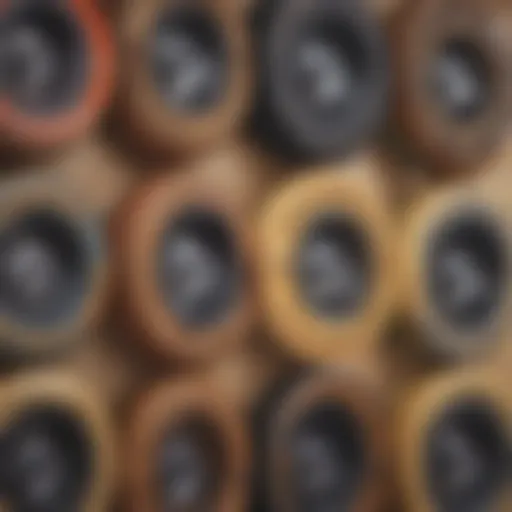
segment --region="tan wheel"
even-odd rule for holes
[[[166,154],[194,153],[211,146],[236,128],[249,105],[250,71],[249,55],[244,10],[237,0],[201,0],[192,4],[178,0],[150,0],[143,2],[127,2],[119,18],[122,74],[119,107],[120,129],[132,144],[144,150]]]
[[[393,305],[394,291],[393,232],[391,219],[384,199],[362,175],[332,168],[295,179],[283,186],[265,205],[261,214],[259,226],[258,250],[261,300],[267,325],[275,337],[291,354],[309,360],[331,361],[355,353],[363,353],[373,347]]]
[[[122,288],[121,299],[124,317],[137,334],[139,339],[161,356],[182,361],[204,361],[217,356],[244,341],[251,327],[254,311],[251,276],[252,257],[247,218],[235,197],[226,194],[222,187],[212,187],[210,181],[190,174],[180,176],[160,177],[140,187],[127,202],[117,218],[116,231],[117,245],[115,250],[119,267],[119,283]]]
[[[142,396],[132,412],[127,428],[125,469],[127,473],[125,496],[128,510],[154,512],[164,509],[178,512],[185,511],[189,512],[207,510],[227,512],[245,510],[248,490],[250,448],[242,419],[210,381],[192,379],[162,383],[151,389]]]
[[[0,192],[0,305],[0,348],[2,355],[8,358],[41,356],[62,350],[78,342],[88,330],[94,326],[99,319],[105,302],[108,282],[106,247],[101,221],[83,206],[79,192],[59,181],[58,176],[46,175],[26,175],[4,183]]]
[[[506,340],[510,315],[511,249],[510,228],[501,211],[475,190],[452,188],[428,195],[407,211],[402,250],[403,306],[409,321],[421,336],[412,336],[432,353],[445,358],[463,358],[481,355]]]
[[[114,441],[108,416],[101,404],[101,400],[80,381],[68,374],[57,372],[39,372],[32,374],[22,374],[17,377],[4,380],[0,383],[0,428],[4,461],[9,461],[3,469],[2,510],[8,512],[20,510],[78,510],[86,512],[107,512],[110,508],[110,501],[114,478]]]

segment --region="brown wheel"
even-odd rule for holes
[[[356,353],[360,354],[373,347],[393,304],[393,252],[394,248],[392,223],[383,197],[371,190],[368,180],[347,171],[341,174],[336,169],[298,178],[286,184],[263,208],[259,225],[258,252],[260,276],[259,282],[266,323],[271,332],[290,353],[300,358],[327,362]]]
[[[102,407],[100,398],[86,388],[85,384],[70,375],[55,372],[40,373],[23,375],[0,382],[0,429],[2,443],[2,510],[9,512],[24,510],[78,510],[86,512],[108,512],[114,480],[114,441],[107,411]]]
[[[405,3],[393,27],[397,114],[398,120],[407,143],[430,165],[433,172],[448,173],[466,172],[477,167],[493,150],[505,134],[510,117],[512,102],[512,70],[510,63],[512,56],[512,33],[505,20],[504,11],[495,0],[416,0]]]
[[[4,183],[0,195],[0,349],[1,357],[12,358],[46,356],[75,344],[98,319],[102,309],[107,289],[107,269],[106,246],[100,221],[82,207],[80,192],[60,184],[57,177],[47,175],[27,176]]]
[[[279,386],[256,414],[256,437],[260,443],[254,447],[259,456],[256,476],[254,501],[258,509],[285,512],[343,510],[358,512],[379,511],[383,501],[383,471],[387,450],[387,442],[383,434],[382,425],[384,407],[380,389],[372,381],[345,368],[336,370],[321,371],[299,377]]]
[[[115,227],[117,244],[115,249],[119,268],[119,282],[122,289],[121,308],[135,335],[160,356],[181,361],[198,362],[216,357],[244,340],[252,324],[253,314],[252,279],[250,275],[252,254],[247,220],[235,198],[220,187],[212,187],[211,181],[189,174],[184,175],[159,177],[140,187],[121,210]]]
[[[242,418],[211,382],[190,379],[163,383],[150,390],[139,400],[128,423],[125,449],[127,477],[125,495],[129,510],[151,512],[166,510],[177,512],[213,511],[234,512],[245,510],[248,495],[250,448]]]
[[[36,0],[8,0],[3,9],[4,21],[6,29],[1,58],[7,70],[3,93],[5,97],[4,131],[2,145],[20,152],[51,149],[68,143],[82,136],[97,119],[109,100],[113,84],[114,50],[112,38],[105,21],[91,0],[74,0],[47,2]]]
[[[181,0],[151,0],[127,3],[120,17],[121,58],[122,72],[119,111],[124,132],[132,143],[147,151],[168,154],[196,152],[214,144],[233,130],[242,118],[248,105],[250,84],[249,69],[248,39],[245,30],[244,10],[237,0],[200,0],[193,3]]]
[[[491,512],[504,512],[510,510],[510,458],[512,443],[512,429],[510,401],[501,393],[493,376],[472,370],[440,376],[428,379],[408,392],[397,414],[396,434],[398,478],[406,509],[421,512],[432,512],[441,510],[446,512],[487,510]]]
[[[478,356],[494,348],[506,339],[511,311],[510,287],[512,275],[512,260],[510,228],[504,215],[482,195],[473,190],[456,188],[444,190],[426,197],[408,211],[401,253],[401,277],[403,281],[403,306],[407,321],[421,335],[413,337],[421,342],[422,346],[436,356],[447,359],[458,359]]]

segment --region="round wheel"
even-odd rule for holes
[[[31,375],[23,375],[0,383],[0,430],[2,437],[2,508],[7,512],[22,510],[82,510],[86,512],[108,512],[113,484],[114,458],[111,426],[107,413],[100,405],[99,399],[88,391],[83,384],[70,376],[57,373],[40,373]]]
[[[229,512],[244,510],[247,498],[249,473],[249,445],[242,419],[215,388],[206,381],[190,380],[164,383],[146,393],[139,401],[129,421],[125,449],[126,456],[127,480],[126,496],[129,510],[153,512],[164,510],[176,512],[191,512],[207,510]]]
[[[451,173],[463,173],[476,168],[491,153],[506,133],[512,107],[512,70],[510,66],[512,42],[510,27],[504,15],[503,7],[491,0],[420,0],[407,3],[394,27],[394,54],[396,78],[397,117],[407,144],[430,165],[432,172]]]
[[[232,131],[243,117],[248,104],[250,84],[249,75],[250,67],[243,11],[236,0],[201,0],[192,4],[176,0],[151,0],[144,2],[128,3],[120,17],[120,32],[122,48],[122,77],[119,110],[123,129],[131,142],[148,151],[168,154],[197,152],[211,146]]]
[[[505,512],[510,507],[510,458],[512,426],[509,403],[489,376],[472,371],[466,373],[446,375],[426,381],[408,394],[398,415],[397,434],[399,480],[406,508],[420,512],[432,512],[440,510],[448,512],[488,510],[494,512]]]
[[[253,310],[250,273],[252,256],[246,219],[236,202],[220,189],[213,188],[204,180],[192,175],[158,178],[138,189],[120,213],[116,230],[118,244],[116,248],[120,269],[120,284],[123,290],[121,300],[125,316],[141,340],[163,357],[197,362],[210,359],[243,342],[252,324]]]
[[[313,160],[343,156],[358,147],[375,133],[384,117],[388,91],[388,67],[385,43],[379,31],[377,23],[362,2],[351,0],[336,2],[329,0],[266,0],[258,6],[254,21],[259,68],[258,72],[259,86],[258,103],[255,115],[255,128],[261,139],[272,149],[289,158]]]
[[[377,511],[382,504],[383,492],[383,465],[386,455],[386,443],[381,431],[383,410],[378,390],[372,383],[346,370],[312,373],[279,387],[259,412],[256,427],[256,435],[260,443],[257,447],[260,465],[256,471],[255,503],[264,510],[279,510],[284,512],[309,511],[351,510],[364,512]]]
[[[50,179],[29,177],[4,184],[0,196],[0,350],[3,356],[9,358],[45,356],[75,344],[98,319],[104,304],[107,281],[106,248],[100,223],[90,214],[79,209],[80,197]]]
[[[372,191],[366,180],[347,174],[324,172],[311,177],[302,177],[286,184],[265,206],[261,214],[258,243],[260,272],[260,290],[266,323],[272,333],[291,354],[303,359],[327,362],[355,353],[364,353],[373,346],[392,308],[394,295],[393,270],[393,231],[388,211],[382,197]]]
[[[506,338],[511,305],[509,289],[512,275],[512,263],[511,241],[508,224],[500,212],[483,198],[472,192],[458,189],[444,191],[426,198],[408,212],[402,251],[402,273],[404,284],[403,304],[409,321],[420,331],[419,339],[427,350],[442,358],[461,358],[474,357],[487,352]]]
[[[6,144],[6,149],[22,152],[52,149],[66,144],[84,135],[107,105],[113,84],[114,52],[112,38],[105,21],[91,0],[71,0],[64,2],[42,2],[38,0],[9,1],[3,9],[2,49],[0,53],[0,59],[6,71],[1,85],[5,101],[4,129],[2,145]]]

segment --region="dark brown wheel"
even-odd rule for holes
[[[1,65],[4,70],[1,86],[4,97],[2,105],[4,111],[2,117],[3,139],[0,143],[6,150],[20,152],[46,150],[67,144],[84,135],[98,118],[110,98],[114,74],[114,49],[111,34],[105,21],[91,0],[75,0],[43,2],[39,0],[8,0],[3,7],[2,36]]]
[[[395,432],[396,438],[399,483],[406,510],[414,510],[420,512],[450,512],[487,510],[491,512],[504,512],[509,511],[512,497],[510,491],[510,458],[512,446],[512,429],[510,400],[501,391],[493,375],[487,372],[468,370],[428,379],[410,390],[400,408]]]
[[[387,456],[387,440],[383,434],[382,425],[384,409],[378,387],[364,376],[342,368],[303,375],[279,385],[256,415],[256,437],[259,443],[255,447],[257,462],[254,502],[258,510],[289,512],[322,512],[336,510],[367,512],[381,510],[383,498],[383,464]]]
[[[247,219],[236,199],[220,187],[211,187],[211,181],[191,174],[159,177],[141,186],[127,202],[119,213],[115,236],[117,243],[115,250],[119,267],[119,283],[122,288],[121,304],[124,317],[141,342],[153,349],[160,356],[181,361],[198,362],[216,357],[243,341],[248,335],[253,319],[251,264],[252,256]]]
[[[6,359],[45,356],[60,351],[77,343],[98,320],[106,297],[108,274],[107,270],[106,245],[100,220],[83,209],[79,192],[61,184],[48,174],[33,176],[26,175],[3,184],[0,194],[0,355]]]
[[[304,176],[287,183],[269,200],[261,212],[258,230],[258,259],[261,300],[267,326],[279,342],[294,356],[307,360],[328,362],[357,353],[361,354],[372,350],[394,304],[393,224],[384,198],[373,190],[365,176],[333,168],[316,171],[312,176]]]
[[[409,319],[419,336],[415,337],[421,342],[423,347],[434,355],[446,359],[458,359],[478,356],[487,353],[508,339],[511,308],[510,286],[512,275],[512,260],[510,228],[503,213],[483,196],[473,190],[456,188],[444,190],[426,197],[408,211],[402,249],[403,306]]]
[[[193,379],[162,383],[146,392],[137,403],[129,420],[125,448],[125,465],[127,476],[125,494],[127,510],[134,511],[157,512],[161,510],[176,512],[191,512],[209,510],[213,512],[238,512],[246,509],[248,496],[250,447],[243,420],[211,382]]]
[[[1,470],[2,492],[2,510],[9,512],[24,510],[38,511],[79,510],[86,512],[108,512],[111,508],[110,500],[114,484],[115,459],[113,432],[107,412],[101,404],[101,400],[80,381],[70,375],[59,372],[42,372],[28,375],[24,374],[0,382],[0,427],[2,458]]]
[[[248,42],[245,30],[244,10],[237,0],[200,0],[193,3],[181,0],[150,0],[142,2],[127,2],[120,17],[121,65],[120,100],[119,104],[120,128],[132,143],[141,149],[166,155],[196,152],[211,146],[233,130],[243,117],[248,104],[250,90]]]
[[[509,18],[496,0],[416,0],[405,4],[393,27],[397,115],[406,144],[428,163],[433,173],[465,173],[478,167],[493,151],[505,134],[510,117],[512,102],[512,32]]]

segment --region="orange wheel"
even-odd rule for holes
[[[191,512],[209,510],[213,512],[238,512],[246,509],[248,492],[250,447],[242,419],[221,394],[209,382],[197,380],[162,383],[148,392],[139,401],[128,423],[125,450],[125,466],[127,474],[125,496],[129,511],[156,512],[162,510],[184,511]]]
[[[0,382],[0,432],[2,436],[2,458],[9,463],[2,467],[2,511],[9,512],[24,510],[80,510],[86,512],[108,512],[114,483],[114,440],[108,413],[101,404],[101,400],[85,387],[84,383],[67,374],[47,372],[20,376]]]
[[[430,166],[434,173],[464,173],[476,168],[495,148],[506,133],[512,106],[512,70],[510,64],[512,57],[511,25],[502,6],[494,0],[416,0],[405,3],[393,28],[397,110],[397,117],[406,141]]]
[[[510,401],[501,393],[493,375],[473,370],[430,378],[408,391],[397,415],[396,434],[398,478],[406,510],[414,510],[420,512],[432,512],[442,510],[451,510],[505,512],[509,510],[512,498],[509,485],[510,455],[512,427]]]
[[[512,249],[509,224],[502,213],[482,195],[473,190],[454,188],[429,195],[408,210],[402,248],[401,276],[403,280],[403,305],[408,321],[421,336],[416,337],[429,352],[442,358],[455,359],[479,356],[507,340],[512,305],[510,296]]]
[[[244,10],[237,0],[201,0],[193,3],[176,0],[149,0],[128,3],[120,16],[119,24],[120,28],[122,74],[119,107],[120,127],[131,143],[146,151],[167,154],[193,153],[211,146],[232,131],[243,117],[248,106],[250,84],[249,75],[250,67]]]
[[[334,169],[298,178],[287,183],[270,199],[263,209],[259,224],[258,255],[261,299],[267,325],[276,338],[288,351],[301,359],[328,362],[373,348],[393,306],[394,296],[393,226],[387,206],[380,193],[374,193],[368,180],[347,170]]]
[[[105,21],[91,0],[69,0],[65,2],[42,2],[38,0],[7,0],[4,10],[6,33],[4,58],[8,70],[5,91],[5,127],[4,142],[8,149],[21,152],[51,149],[68,143],[84,135],[97,119],[109,100],[113,82],[114,52],[112,38]]]
[[[117,244],[115,251],[119,267],[119,283],[122,289],[120,300],[124,316],[139,339],[161,356],[182,361],[204,361],[217,356],[244,341],[251,327],[254,311],[252,292],[251,261],[252,257],[247,220],[235,198],[198,176],[186,175],[159,177],[139,188],[120,211],[115,227]]]
[[[0,350],[2,357],[12,358],[45,356],[75,344],[98,321],[106,296],[108,275],[107,270],[106,246],[100,221],[80,206],[81,202],[79,192],[59,183],[55,176],[25,176],[3,184],[0,195]]]
[[[351,510],[359,512],[371,512],[381,510],[384,495],[383,482],[383,470],[387,452],[387,441],[383,433],[382,424],[384,409],[380,389],[371,381],[346,369],[323,371],[303,376],[278,388],[257,414],[256,435],[260,443],[256,447],[260,464],[256,470],[255,504],[267,509],[285,512],[329,510]]]

